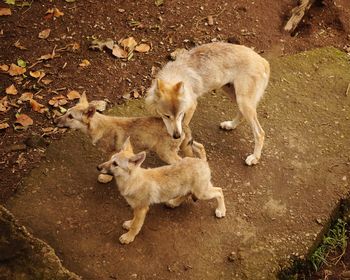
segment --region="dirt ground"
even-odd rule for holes
[[[47,140],[58,138],[61,134],[44,131],[52,127],[52,107],[48,105],[49,99],[58,94],[65,94],[70,90],[86,91],[90,98],[108,98],[113,105],[123,101],[122,96],[134,90],[143,95],[151,80],[152,67],[158,67],[167,61],[168,54],[177,48],[188,47],[216,39],[221,40],[234,39],[245,45],[251,46],[268,57],[294,53],[316,47],[332,45],[341,49],[350,44],[349,32],[350,3],[346,0],[324,1],[324,5],[315,5],[294,38],[282,31],[291,9],[296,4],[293,0],[273,1],[253,1],[239,0],[235,1],[165,1],[164,5],[157,7],[153,1],[110,1],[101,3],[100,1],[76,1],[72,3],[39,1],[34,1],[30,7],[15,7],[2,3],[0,7],[10,7],[13,15],[0,17],[1,28],[0,61],[7,64],[16,63],[18,58],[24,59],[31,66],[40,56],[51,53],[55,45],[58,49],[77,42],[81,47],[74,51],[70,48],[58,53],[58,57],[38,64],[29,70],[43,70],[52,83],[46,85],[30,77],[23,80],[16,79],[0,71],[0,97],[5,96],[5,88],[14,83],[19,93],[15,96],[8,96],[11,104],[9,111],[0,113],[2,123],[7,121],[11,127],[0,131],[1,164],[0,201],[4,202],[20,188],[21,177],[33,167],[42,158],[45,144],[39,141],[27,141],[28,146],[18,146],[34,133],[45,136]],[[132,35],[138,41],[145,40],[153,46],[148,54],[135,54],[133,59],[127,62],[114,58],[108,53],[90,51],[88,47],[93,37],[104,39],[111,38],[117,41]],[[21,93],[34,92],[36,100],[49,108],[50,114],[41,114],[33,111],[27,101],[22,105],[15,104]],[[26,130],[15,131],[12,126],[17,112],[27,113],[35,123]],[[59,18],[44,16],[48,9],[56,7],[65,14]],[[38,33],[47,28],[51,28],[51,35],[46,39],[38,39]],[[214,15],[214,26],[208,26],[205,18],[209,15]],[[84,68],[78,66],[83,59],[89,59],[91,66]],[[27,49],[20,49],[14,46],[17,41]],[[130,26],[138,23],[136,27]]]
[[[177,48],[187,48],[214,40],[235,40],[256,50],[269,59],[322,46],[334,46],[340,49],[350,45],[350,4],[347,0],[327,1],[313,7],[293,38],[282,31],[290,10],[296,3],[290,0],[274,1],[253,1],[239,0],[230,2],[220,1],[164,1],[164,5],[157,7],[153,1],[110,1],[102,3],[98,1],[77,1],[70,3],[62,1],[34,1],[30,7],[16,7],[2,3],[0,7],[10,7],[13,15],[0,17],[0,64],[16,63],[18,58],[25,60],[31,66],[40,56],[51,53],[53,49],[68,48],[57,52],[57,57],[35,65],[31,70],[42,70],[52,82],[46,85],[29,76],[22,79],[11,77],[6,73],[0,72],[0,99],[6,95],[5,89],[13,83],[16,87],[19,94],[9,97],[10,104],[8,112],[0,112],[0,123],[8,122],[11,127],[0,130],[0,151],[1,161],[0,202],[4,203],[24,186],[22,178],[43,160],[47,146],[46,142],[61,138],[61,131],[52,130],[52,117],[54,108],[47,103],[56,94],[66,94],[70,90],[85,91],[90,98],[97,99],[107,98],[113,106],[124,102],[124,96],[136,90],[141,97],[150,83],[153,67],[159,67],[168,60],[168,54]],[[87,49],[91,40],[96,37],[102,39],[111,38],[116,41],[133,35],[139,43],[142,39],[153,47],[149,53],[136,53],[130,61],[124,61],[113,57],[107,52],[98,52]],[[48,107],[49,113],[34,112],[28,103],[18,104],[17,100],[21,94],[29,91],[34,93],[36,100]],[[34,120],[34,124],[25,130],[15,130],[13,126],[18,111],[27,114]],[[65,14],[59,17],[45,15],[46,10],[56,7]],[[48,28],[52,29],[48,39],[38,39],[38,32]],[[214,26],[209,26],[206,19],[208,15],[214,15]],[[110,193],[106,196],[122,201],[109,186]],[[167,223],[173,212],[165,209],[164,219]],[[84,58],[92,64],[87,67],[78,67]],[[205,217],[209,215],[210,207],[204,203],[203,209],[207,210]],[[17,41],[28,50],[24,50],[14,46]],[[249,171],[242,166],[241,173],[250,176]],[[70,44],[78,43],[80,47],[73,50]],[[276,149],[284,147],[285,142],[277,143]],[[189,215],[184,207],[181,211],[183,217]],[[295,147],[301,140],[295,135]],[[269,109],[262,113],[269,117]],[[129,213],[126,207],[122,217]],[[248,146],[241,151],[248,152]],[[249,134],[241,139],[249,139]],[[336,170],[343,167],[333,166]],[[74,102],[68,102],[66,108]]]

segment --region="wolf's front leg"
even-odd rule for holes
[[[193,157],[193,153],[192,144],[193,141],[192,134],[190,127],[187,124],[183,123],[183,132],[185,135],[185,137],[181,144],[180,149],[186,157]]]
[[[119,241],[123,244],[128,244],[134,241],[135,238],[141,229],[145,219],[145,217],[149,208],[148,206],[146,207],[139,207],[134,209],[134,217],[131,224],[127,223],[129,227],[130,227],[128,232],[120,236]]]

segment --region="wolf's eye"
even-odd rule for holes
[[[115,162],[114,162],[111,164],[115,167],[117,167],[119,165]]]
[[[163,116],[167,118],[170,119],[170,116],[168,115],[165,115]]]
[[[69,114],[68,117],[69,119],[73,119],[73,115],[71,114]]]

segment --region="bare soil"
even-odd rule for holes
[[[346,0],[326,1],[314,6],[293,37],[283,32],[283,26],[295,1],[288,0],[246,1],[164,1],[164,5],[157,7],[153,1],[76,1],[72,3],[61,2],[34,1],[30,7],[12,7],[12,16],[0,17],[0,64],[16,63],[18,58],[23,58],[30,65],[43,55],[73,43],[79,43],[80,48],[74,51],[69,48],[58,53],[59,57],[37,65],[30,70],[44,69],[52,84],[44,85],[29,77],[19,81],[0,71],[0,98],[6,95],[4,90],[14,82],[19,92],[17,96],[10,97],[14,104],[22,92],[30,91],[37,95],[37,100],[49,107],[49,115],[33,112],[29,105],[13,105],[7,113],[0,113],[0,121],[8,121],[11,127],[0,131],[0,202],[5,203],[29,183],[21,180],[46,157],[54,163],[46,168],[61,172],[56,178],[62,178],[59,191],[67,201],[66,209],[60,210],[55,191],[49,198],[37,201],[46,207],[32,207],[32,217],[46,211],[49,215],[57,215],[57,229],[45,219],[50,226],[67,237],[75,236],[76,247],[58,241],[63,240],[44,229],[40,235],[57,249],[62,259],[68,258],[67,266],[89,278],[109,263],[110,268],[114,266],[113,259],[129,264],[129,260],[138,260],[134,273],[141,275],[150,258],[159,253],[155,243],[141,249],[135,245],[133,252],[123,247],[114,252],[117,236],[114,230],[129,214],[129,210],[112,185],[83,187],[83,182],[87,186],[96,178],[92,171],[95,163],[102,158],[99,153],[86,167],[86,177],[76,173],[70,180],[67,170],[60,170],[59,160],[66,162],[68,166],[78,164],[77,158],[82,152],[79,136],[74,143],[69,143],[66,151],[77,150],[77,154],[65,153],[61,143],[55,148],[61,151],[52,158],[45,152],[47,148],[46,142],[61,138],[62,131],[45,134],[41,128],[52,127],[52,108],[46,103],[59,92],[65,94],[70,90],[85,91],[90,99],[108,99],[113,106],[125,102],[122,96],[136,89],[142,97],[151,80],[152,67],[159,67],[167,61],[169,53],[177,48],[187,48],[214,40],[224,40],[235,41],[251,47],[269,59],[323,46],[332,46],[341,49],[350,44],[350,3]],[[150,214],[150,230],[144,232],[137,244],[160,237],[159,243],[175,240],[159,257],[159,265],[175,275],[193,271],[191,263],[209,253],[214,265],[218,256],[211,246],[217,236],[210,232],[220,222],[210,217],[213,204],[199,203],[200,220],[187,220],[192,213],[192,206],[187,204],[176,212],[157,206]],[[296,180],[302,185],[306,174],[321,185],[343,183],[337,180],[349,171],[343,163],[339,164],[330,138],[345,134],[340,130],[329,137],[322,136],[333,123],[320,111],[303,108],[302,115],[305,122],[311,118],[328,119],[320,124],[320,130],[313,131],[309,139],[302,139],[298,133],[274,144],[274,151],[264,150],[265,161],[280,158],[293,158],[292,151],[286,155],[279,154],[288,144],[290,149],[308,159],[310,150],[303,150],[304,146],[320,138],[326,149],[327,159],[322,163],[332,170],[328,173],[323,169],[308,169],[312,164],[312,160],[305,166],[299,164],[300,158],[292,160],[291,170],[298,168],[305,173],[288,176],[288,169],[279,169],[279,159],[275,163],[275,167],[269,166],[271,173],[285,174],[273,183],[279,191],[278,196],[298,197],[308,192],[307,188],[290,194],[282,186]],[[253,192],[257,192],[261,181],[268,178],[260,169],[264,163],[251,170],[240,163],[251,149],[250,132],[247,127],[243,135],[237,137],[231,148],[237,152],[234,167],[235,172],[228,171],[226,180],[232,184],[246,184]],[[133,35],[137,41],[145,40],[153,46],[148,54],[137,54],[129,61],[118,60],[106,52],[98,52],[87,49],[91,40],[96,37],[102,39],[111,38],[116,41]],[[214,149],[209,153],[219,152],[223,159],[232,160],[232,151],[218,151],[217,146],[225,133],[216,131],[218,119],[208,116],[208,123],[214,122],[206,135],[201,135],[198,128],[194,131],[199,139]],[[17,131],[12,127],[18,111],[28,114],[35,122],[26,130]],[[271,125],[268,137],[278,136],[277,128],[281,126],[286,130],[293,125],[293,117],[288,115],[283,121]],[[262,121],[266,127],[275,111],[282,110],[273,102],[260,109],[266,121]],[[267,204],[267,215],[278,215],[286,210],[274,199]],[[241,192],[239,200],[246,207],[240,211],[244,220],[255,215]],[[229,238],[232,232],[225,232],[222,238],[226,238],[221,253],[228,254],[232,247]],[[56,6],[64,15],[58,18],[45,16],[45,11]],[[103,208],[100,212],[87,209],[89,203],[97,197]],[[45,181],[45,171],[30,176],[39,180],[34,184],[54,183]],[[171,250],[188,254],[181,263],[172,257]],[[38,33],[47,28],[51,29],[51,35],[45,40],[38,38]],[[201,231],[200,244],[196,243],[190,233]],[[86,160],[93,157],[93,148],[85,146]],[[102,239],[97,243],[90,242],[89,234],[96,234]],[[84,58],[92,64],[84,69],[78,66]],[[206,25],[208,15],[214,15],[214,26]],[[90,267],[83,265],[82,257],[91,257]],[[77,217],[63,216],[69,211],[75,211],[78,206]],[[27,50],[18,49],[13,45],[18,40]],[[73,248],[83,248],[81,255],[73,255]],[[278,104],[283,105],[289,97],[282,95]],[[91,223],[89,217],[90,211],[98,218]],[[226,276],[233,272],[228,266],[223,271]],[[80,182],[82,188],[75,191],[75,182]],[[247,224],[242,220],[235,220],[234,225]],[[184,243],[178,243],[178,235],[184,236]],[[105,272],[106,279],[116,277],[108,274],[112,269]],[[296,98],[293,105],[298,106],[303,102]],[[219,264],[227,263],[221,254]],[[194,255],[190,254],[196,248],[202,248]],[[217,271],[208,270],[209,275],[216,275]],[[344,153],[342,157],[345,163],[348,154]],[[84,237],[80,237],[79,229],[84,231]],[[92,232],[92,228],[98,228],[101,232]],[[171,235],[164,235],[161,230],[166,230]],[[217,173],[213,177],[218,178],[224,175]],[[137,28],[130,25],[139,21]],[[260,172],[261,178],[251,173]],[[312,209],[317,217],[317,206]],[[331,68],[327,75],[334,76]],[[114,204],[124,205],[121,210]],[[211,106],[220,110],[215,102]],[[10,7],[2,2],[0,7]],[[312,96],[318,98],[317,90]],[[229,181],[232,176],[240,178]],[[239,150],[235,148],[238,144],[242,146]],[[238,195],[236,189],[231,195]],[[111,215],[118,212],[118,218]],[[106,210],[110,215],[103,216]],[[343,141],[336,145],[345,145]],[[97,263],[93,256],[98,256]],[[248,191],[244,196],[250,196]]]

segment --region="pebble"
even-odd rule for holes
[[[235,252],[231,252],[228,256],[227,259],[228,257],[228,261],[233,262],[237,259],[237,254]]]
[[[98,182],[106,184],[107,183],[111,182],[113,180],[113,176],[106,174],[99,174],[98,177]]]

